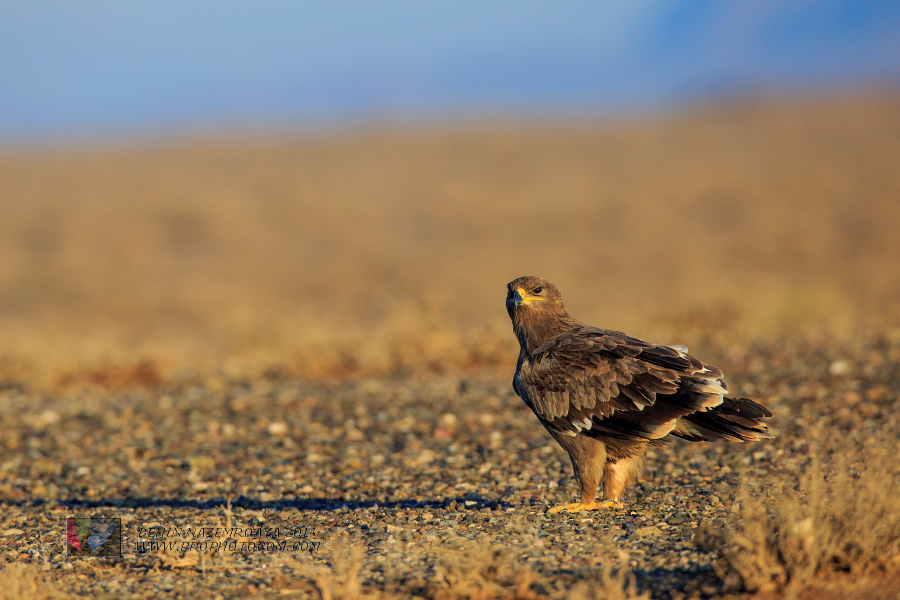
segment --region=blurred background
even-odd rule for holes
[[[689,1],[428,3],[158,2],[146,4],[50,0],[0,5],[0,385],[149,384],[174,379],[292,374],[310,377],[514,365],[516,348],[503,305],[506,282],[527,273],[555,281],[574,316],[657,342],[719,347],[721,342],[779,335],[849,336],[859,328],[900,330],[900,3],[792,0],[731,3]]]

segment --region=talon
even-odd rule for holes
[[[606,500],[599,502],[592,502],[587,504],[581,503],[575,503],[562,505],[549,509],[547,513],[554,514],[564,512],[575,512],[593,510],[604,508],[622,508],[622,504],[614,500]]]
[[[566,512],[573,512],[583,510],[583,505],[580,503],[574,503],[570,504],[567,504],[554,507],[548,510],[548,514],[549,513],[553,514],[565,511]]]

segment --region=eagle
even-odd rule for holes
[[[655,345],[616,331],[602,329],[583,324],[568,314],[556,287],[540,277],[524,276],[509,282],[506,305],[520,348],[513,384],[515,391],[569,456],[581,494],[581,502],[553,507],[551,513],[622,507],[622,493],[638,477],[647,448],[673,436],[692,441],[732,440],[747,441],[772,438],[762,419],[773,416],[767,408],[748,398],[729,398],[721,370],[690,355],[684,346]],[[598,488],[602,481],[602,498],[597,502]]]

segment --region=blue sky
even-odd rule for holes
[[[900,3],[859,0],[765,0],[746,2],[653,0],[610,2],[457,1],[452,3],[388,0],[373,2],[234,1],[8,0],[0,5],[0,142],[205,130],[328,126],[371,121],[533,115],[550,118],[571,113],[652,110],[745,93],[775,93],[900,83]]]

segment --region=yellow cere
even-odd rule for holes
[[[530,295],[525,291],[525,289],[520,287],[516,289],[517,294],[522,298],[521,304],[527,304],[533,301],[538,301],[542,298],[536,296]]]

